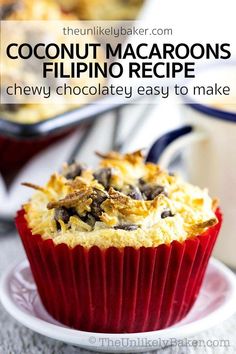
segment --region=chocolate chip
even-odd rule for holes
[[[129,190],[130,189],[129,193],[127,195],[133,199],[137,200],[141,200],[143,199],[142,196],[141,192],[139,188],[135,186],[131,186],[130,184]]]
[[[82,221],[83,221],[92,227],[94,227],[96,220],[94,216],[90,213],[87,213],[86,215],[82,217],[81,215],[80,217]]]
[[[68,179],[74,179],[76,177],[81,175],[82,171],[84,171],[86,169],[85,165],[74,162],[65,168],[63,175]]]
[[[21,104],[14,103],[16,104],[12,104],[8,103],[9,104],[4,104],[2,107],[3,110],[8,112],[15,113],[19,110],[21,106],[19,105]]]
[[[101,204],[108,198],[108,194],[105,192],[100,190],[96,190],[92,196],[91,197],[93,200],[90,206],[91,210],[90,212],[91,214],[95,219],[96,220],[100,220],[100,216],[101,216],[103,209],[102,211]]]
[[[64,223],[68,223],[70,216],[70,214],[68,210],[64,207],[58,207],[60,208],[55,208],[54,211],[54,217],[56,221],[62,220]]]
[[[94,178],[101,184],[103,185],[105,189],[108,189],[110,186],[110,182],[112,174],[112,172],[111,168],[102,168],[93,173]]]
[[[61,228],[59,221],[60,220],[61,220],[65,223],[68,223],[71,215],[71,211],[67,210],[65,207],[59,207],[54,209],[54,218],[56,222],[57,228],[57,230],[60,230]]]
[[[166,190],[164,186],[158,185],[157,185],[146,184],[141,187],[140,186],[141,191],[147,200],[152,200],[156,197],[161,194],[163,194],[167,196],[167,194]]]
[[[161,213],[161,218],[163,219],[167,217],[172,217],[175,215],[173,214],[172,214],[171,210],[166,210]]]
[[[146,183],[144,179],[143,178],[139,178],[139,180],[138,181],[140,185],[145,185]]]
[[[122,225],[118,225],[114,226],[114,229],[119,230],[119,229],[127,231],[133,231],[138,229],[138,226],[134,224],[120,224]]]

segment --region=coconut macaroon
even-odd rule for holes
[[[218,222],[215,215],[216,201],[210,198],[206,189],[201,189],[183,181],[180,176],[175,175],[163,170],[157,165],[146,162],[140,150],[130,154],[121,155],[115,152],[104,155],[99,154],[102,158],[99,168],[94,170],[76,162],[65,166],[60,174],[53,174],[48,182],[43,188],[29,183],[23,184],[37,190],[29,202],[24,205],[25,217],[33,234],[39,234],[45,239],[51,238],[55,244],[66,243],[70,248],[79,245],[88,248],[95,246],[105,249],[112,246],[120,248],[130,246],[136,248],[143,247],[154,247],[163,243],[168,244],[175,240],[182,241],[200,234]]]
[[[44,97],[51,98],[47,104],[35,102],[21,102],[22,95],[17,88],[13,103],[0,103],[0,112],[2,119],[24,124],[33,124],[56,116],[77,108],[94,100],[98,96],[86,95],[80,95],[76,102],[71,94],[63,94],[59,95],[54,92],[59,83],[58,79],[54,78],[53,73],[47,77],[47,81],[42,78],[41,67],[38,59],[33,56],[29,58],[27,63],[22,59],[13,60],[6,55],[2,55],[1,66],[1,81],[0,86],[4,92],[8,86],[33,87],[48,87],[48,84],[52,88],[50,92],[46,89],[44,93]],[[0,19],[6,20],[3,33],[1,37],[2,45],[2,49],[9,44],[9,32],[11,35],[11,43],[17,43],[30,44],[34,51],[36,43],[41,43],[47,45],[50,38],[49,43],[56,44],[60,47],[63,43],[70,52],[71,41],[71,36],[65,36],[62,32],[58,30],[58,24],[63,27],[67,21],[71,21],[81,28],[84,24],[78,21],[78,17],[72,12],[68,13],[64,12],[58,2],[53,0],[39,0],[35,1],[29,0],[0,0]],[[73,90],[76,87],[82,88],[91,84],[97,87],[99,84],[103,85],[106,81],[102,74],[98,73],[97,77],[92,80],[87,73],[85,73],[76,79],[68,76],[61,81],[61,85],[65,85]],[[89,51],[87,58],[83,59],[84,64],[103,64],[105,59],[103,48],[97,48],[96,58],[94,58],[92,51]],[[83,48],[85,44],[97,43],[96,37],[89,35],[77,36],[76,43]],[[71,72],[71,63],[75,61],[65,54],[60,60],[66,73]],[[49,58],[42,46],[40,55],[44,54],[51,66],[58,64],[58,59]],[[23,21],[35,21],[29,27],[25,27]],[[46,25],[39,21],[48,21]],[[22,21],[22,26],[19,26],[19,21]],[[30,95],[33,96],[32,90]]]

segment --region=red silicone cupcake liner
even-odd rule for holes
[[[42,301],[49,314],[62,323],[70,327],[86,331],[117,333],[151,331],[165,328],[181,320],[189,311],[197,298],[207,265],[221,225],[222,219],[220,211],[216,213],[219,223],[202,234],[182,242],[173,241],[170,245],[162,245],[155,247],[135,249],[131,247],[120,249],[113,247],[103,250],[95,246],[89,249],[78,246],[70,249],[65,243],[55,246],[52,240],[43,240],[40,235],[32,235],[24,216],[24,212],[22,209],[17,215],[16,224],[29,260],[34,278]]]

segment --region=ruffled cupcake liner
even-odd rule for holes
[[[128,333],[150,331],[166,328],[181,320],[188,313],[195,301],[199,292],[209,259],[221,225],[222,217],[218,209],[216,214],[220,222],[201,235],[190,238],[183,242],[174,241],[169,245],[164,244],[154,247],[135,249],[131,247],[120,249],[113,247],[103,250],[95,246],[87,249],[79,245],[74,248],[70,248],[65,244],[55,245],[51,239],[44,241],[40,235],[32,235],[24,216],[24,210],[20,210],[16,218],[16,224],[31,266],[32,271],[42,302],[49,313],[57,320],[70,327],[86,331],[91,331],[105,333]]]

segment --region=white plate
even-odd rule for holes
[[[103,352],[138,352],[157,349],[171,344],[171,340],[176,339],[186,338],[217,324],[232,315],[236,310],[236,277],[227,267],[215,259],[211,259],[207,271],[199,296],[193,308],[184,320],[173,326],[163,330],[149,332],[128,334],[106,334],[87,332],[71,329],[59,323],[48,314],[41,303],[27,260],[22,261],[13,267],[4,274],[1,280],[0,289],[0,298],[5,308],[14,318],[27,327],[43,335],[88,349]]]

